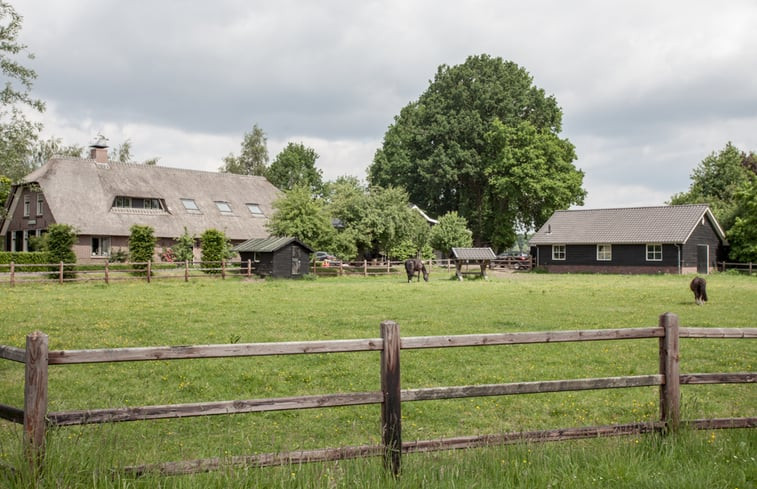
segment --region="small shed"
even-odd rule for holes
[[[486,271],[491,261],[497,258],[491,248],[452,248],[452,253],[456,262],[456,275],[459,280],[463,280],[463,275],[470,274],[474,274],[479,275],[485,279],[487,278]],[[480,271],[471,272],[462,270],[464,264],[466,267],[471,264],[479,265]]]
[[[248,240],[236,246],[233,250],[239,253],[242,261],[242,268],[246,269],[248,260],[250,260],[255,273],[261,276],[270,276],[278,278],[297,278],[308,274],[309,268],[310,255],[314,251],[308,246],[293,237],[271,237],[267,238],[257,238]]]

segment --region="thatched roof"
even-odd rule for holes
[[[79,234],[116,236],[129,235],[129,229],[133,224],[148,225],[154,229],[156,237],[174,238],[183,235],[185,226],[190,233],[198,236],[207,229],[214,228],[222,231],[232,240],[237,241],[270,236],[264,225],[273,212],[272,203],[281,192],[263,177],[179,169],[160,166],[113,162],[101,163],[88,159],[54,158],[25,178],[23,183],[39,185],[48,206],[56,222],[74,226]],[[165,204],[165,209],[142,209],[113,207],[116,196],[136,198],[159,199]],[[180,199],[194,199],[199,211],[187,211]],[[227,202],[232,212],[222,213],[214,202]],[[263,215],[253,215],[246,204],[257,204]]]

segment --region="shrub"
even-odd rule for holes
[[[48,231],[45,236],[48,258],[50,263],[57,263],[72,264],[76,263],[76,256],[72,249],[76,239],[76,231],[74,227],[66,224],[53,224],[48,227]],[[71,265],[64,267],[64,278],[74,278],[76,274],[74,272],[74,267]],[[49,268],[52,271],[58,272],[59,270],[57,266]],[[59,275],[56,273],[50,276],[54,278]]]
[[[136,263],[133,268],[141,270],[146,268],[145,262],[152,261],[156,240],[154,236],[154,231],[152,227],[144,225],[134,225],[130,228],[129,247],[129,257],[130,261]]]
[[[221,231],[212,228],[205,231],[200,237],[202,252],[202,262],[220,262],[231,258],[236,254],[231,251],[231,246],[229,241],[225,234]],[[217,270],[207,270],[206,273],[217,273]]]

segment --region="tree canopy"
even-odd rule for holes
[[[32,85],[37,76],[36,72],[23,64],[16,58],[23,57],[30,61],[34,56],[26,51],[27,46],[19,42],[18,38],[22,25],[22,18],[9,3],[0,1],[0,70],[2,74],[4,85],[0,93],[0,175],[4,175],[15,182],[30,172],[29,156],[41,128],[41,124],[30,121],[23,110],[42,113],[45,108],[44,103],[31,95]]]
[[[224,158],[224,165],[218,170],[223,172],[247,175],[253,175],[264,176],[266,172],[269,159],[267,147],[267,141],[263,130],[255,123],[251,132],[245,133],[238,157],[231,153]]]
[[[313,193],[320,193],[323,186],[321,170],[315,168],[315,163],[319,156],[314,149],[307,147],[302,143],[294,143],[290,142],[276,157],[266,172],[267,179],[275,186],[282,190],[288,190],[297,185],[303,185],[309,187]]]
[[[562,112],[555,99],[534,85],[528,72],[514,63],[484,55],[469,57],[464,64],[451,67],[442,64],[427,89],[418,99],[403,108],[385,134],[383,143],[368,170],[368,180],[373,185],[403,187],[408,193],[410,201],[437,216],[454,210],[471,222],[474,241],[505,247],[513,243],[515,226],[538,226],[555,210],[582,203],[585,192],[581,187],[584,174],[571,165],[576,156],[572,144],[556,136],[561,130]],[[513,196],[504,194],[525,178],[527,188]],[[559,192],[548,196],[550,179],[558,179]],[[537,157],[536,163],[530,160],[531,155]]]

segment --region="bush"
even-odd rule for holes
[[[9,264],[12,262],[16,264],[46,264],[50,263],[49,255],[45,252],[0,252],[0,264]]]
[[[72,249],[76,239],[76,231],[74,227],[66,224],[53,224],[48,227],[48,231],[45,236],[49,263],[53,264],[57,263],[72,264],[76,263],[76,256]],[[64,266],[64,271],[63,278],[70,279],[76,276],[73,265]],[[50,272],[57,272],[51,274],[51,278],[57,278],[59,270],[58,266],[50,266]]]
[[[144,225],[134,225],[130,228],[129,247],[129,253],[130,261],[135,263],[134,268],[139,270],[146,269],[146,262],[152,261],[156,240],[154,236],[154,231],[152,227]],[[135,272],[139,274],[143,274],[146,272]]]
[[[220,262],[231,258],[236,254],[230,250],[232,248],[228,239],[225,234],[221,231],[212,228],[205,231],[200,237],[202,252],[201,257],[203,264],[203,268],[206,262]],[[218,270],[206,270],[206,273],[218,273]]]

